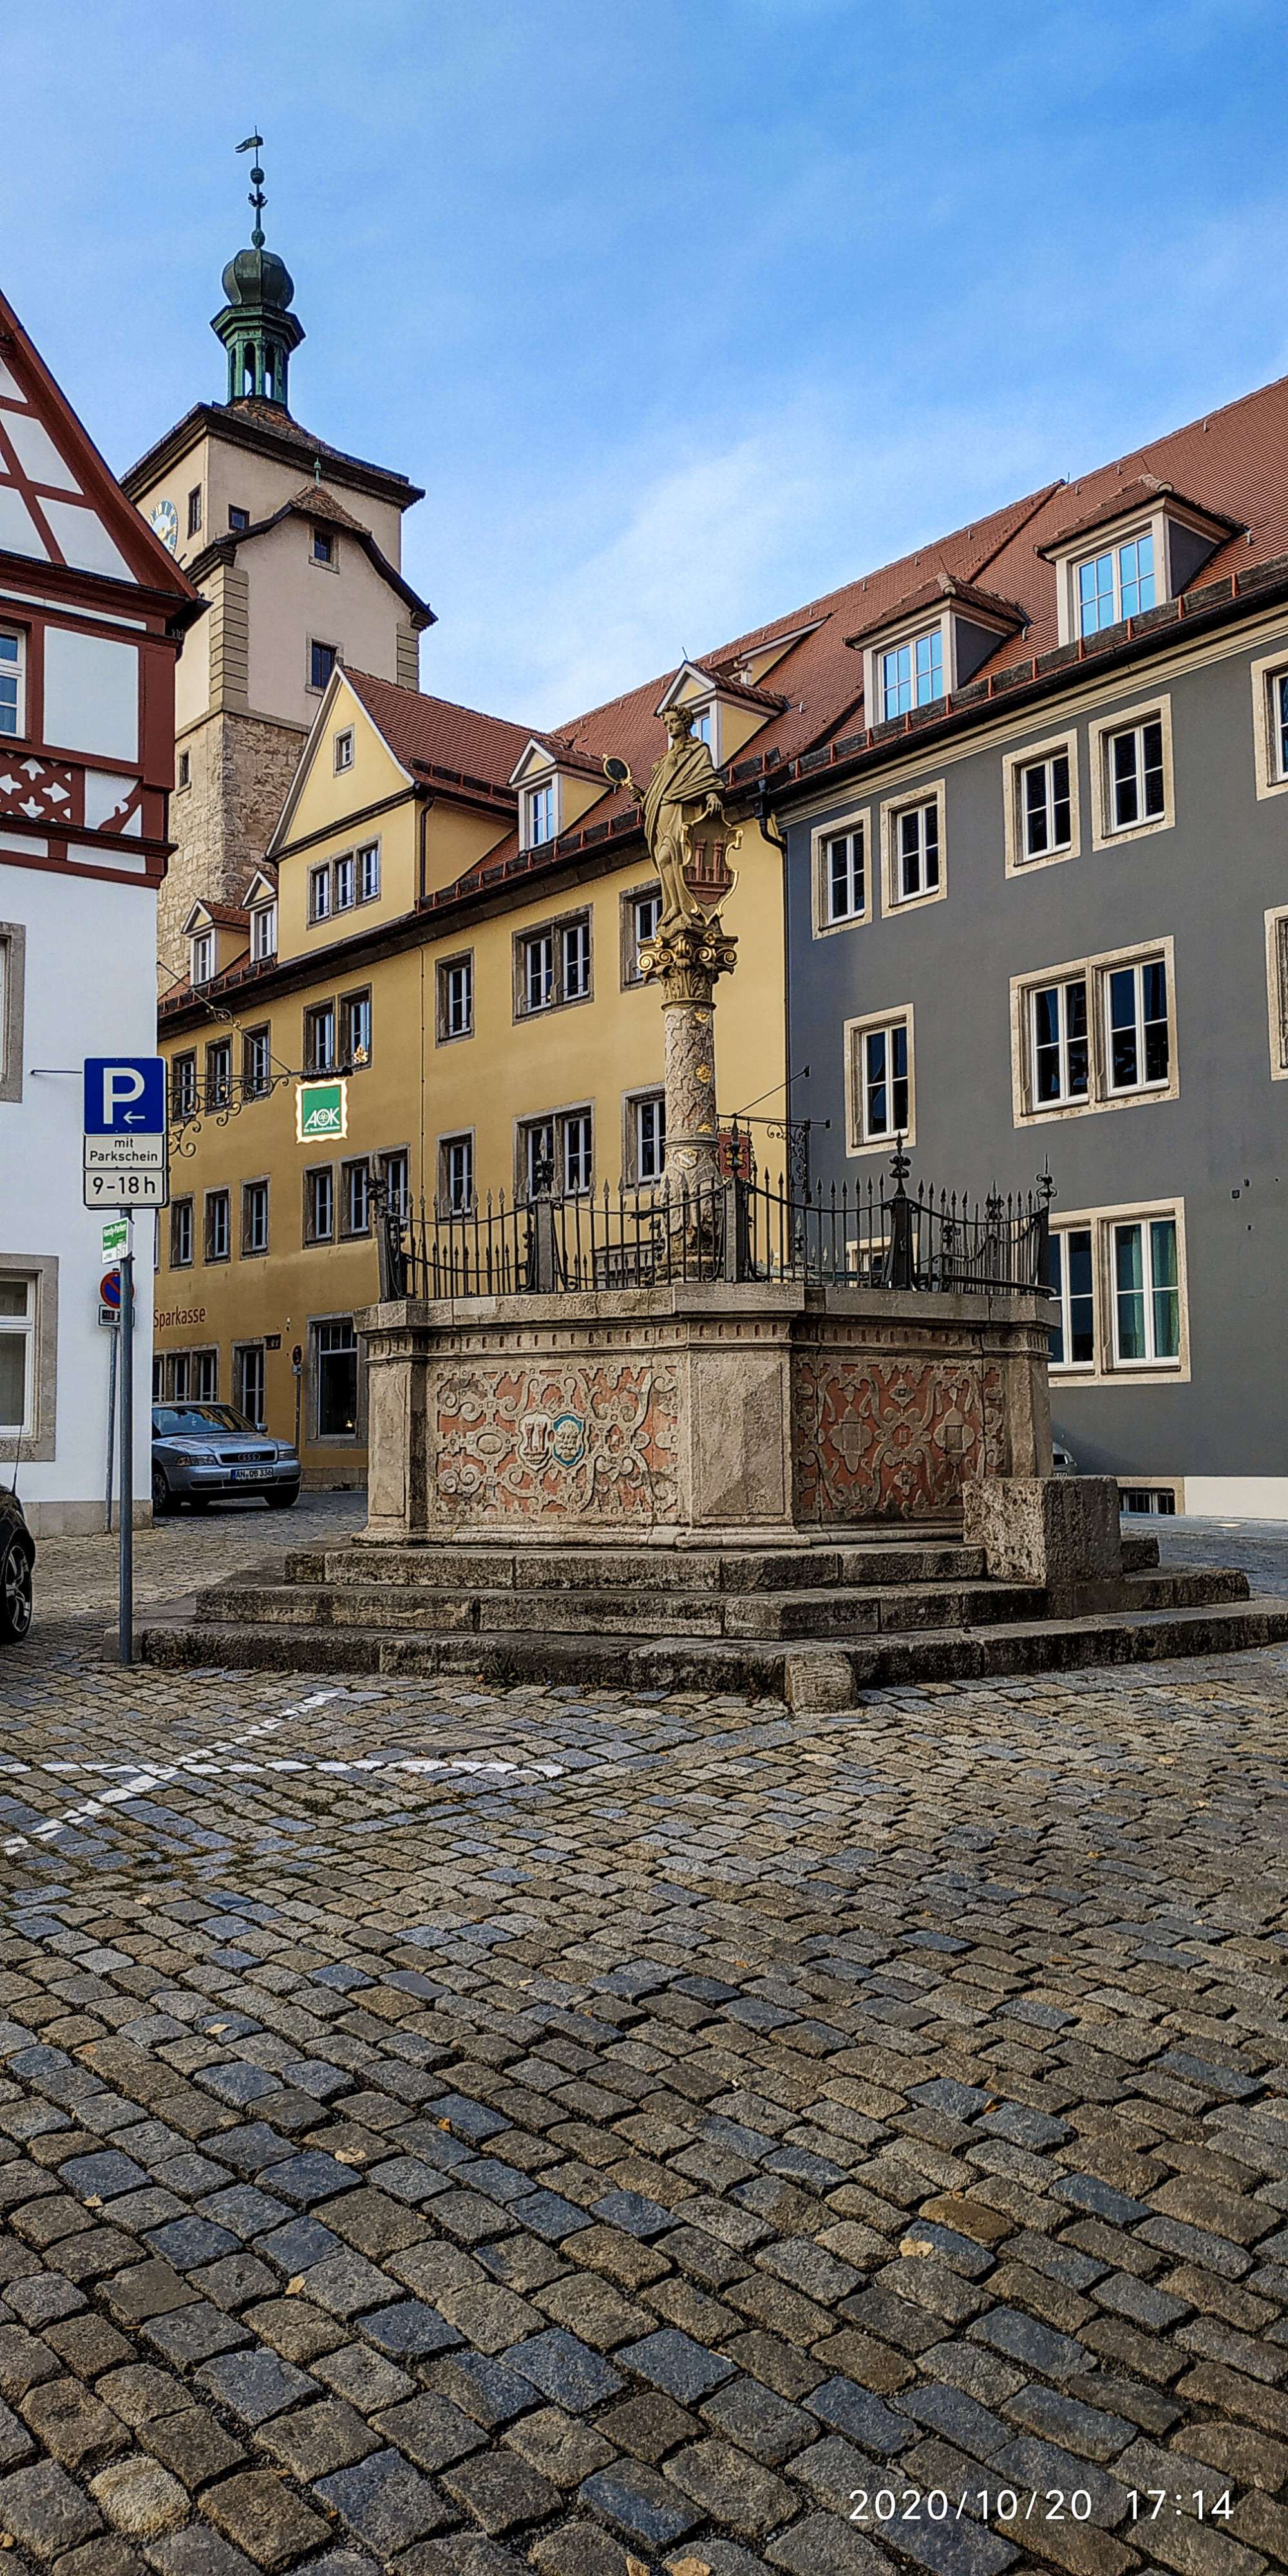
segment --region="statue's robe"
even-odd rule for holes
[[[648,847],[663,884],[665,909],[678,914],[693,909],[692,899],[683,883],[682,870],[688,853],[684,832],[685,809],[701,805],[709,795],[722,796],[722,784],[706,742],[692,736],[669,748],[655,766],[643,803],[643,824]]]

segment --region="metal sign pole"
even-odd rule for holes
[[[110,1336],[108,1411],[107,1416],[107,1456],[105,1506],[106,1511],[105,1528],[109,1535],[111,1528],[113,1493],[115,1420],[117,1388],[118,1328],[114,1326]]]
[[[119,1657],[123,1666],[134,1662],[132,1531],[133,1484],[133,1363],[134,1297],[133,1226],[128,1211],[122,1211],[126,1224],[126,1239],[120,1260],[121,1306],[120,1345],[121,1430],[120,1435],[120,1574]]]

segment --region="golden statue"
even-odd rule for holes
[[[714,906],[699,902],[691,883],[697,859],[699,876],[706,875],[706,849],[695,850],[692,836],[704,821],[717,819],[726,830],[721,778],[713,763],[708,745],[693,734],[693,709],[677,703],[666,710],[664,719],[670,746],[654,766],[648,790],[639,788],[624,761],[604,760],[605,772],[617,787],[625,786],[641,806],[645,840],[662,886],[663,906],[659,932],[665,933],[683,923],[710,918]],[[724,881],[724,847],[721,843],[718,878],[721,900],[733,883]],[[728,847],[736,847],[739,835],[730,835]]]

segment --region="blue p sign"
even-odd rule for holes
[[[165,1063],[159,1056],[134,1059],[86,1059],[84,1063],[84,1130],[87,1135],[106,1136],[159,1135],[165,1133]]]

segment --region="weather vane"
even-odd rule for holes
[[[252,246],[257,249],[263,249],[265,237],[259,220],[266,202],[263,186],[265,174],[257,159],[251,170],[252,186],[248,201],[254,210],[256,219],[251,238]],[[256,131],[236,147],[238,154],[254,151],[257,155],[262,150],[264,138]]]

